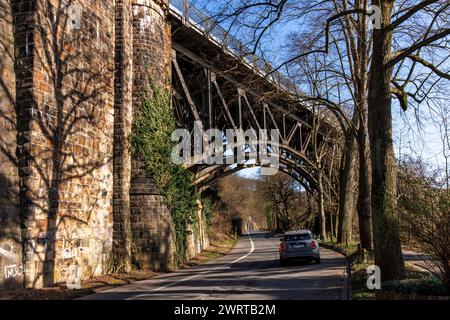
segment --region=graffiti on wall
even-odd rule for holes
[[[5,279],[10,279],[18,277],[23,276],[25,269],[23,265],[17,266],[19,265],[14,264],[14,265],[5,266]]]
[[[9,251],[0,247],[0,255],[1,255],[8,259],[13,259],[17,256],[14,253],[14,248],[15,247],[11,246]]]
[[[67,274],[66,279],[66,285],[68,289],[80,289],[81,287],[81,282],[82,270],[81,266],[77,265],[71,265],[66,269]]]
[[[62,259],[71,259],[81,257],[83,253],[88,253],[88,249],[90,248],[86,248],[81,246],[77,247],[76,246],[72,247],[67,247],[63,249],[62,254]]]
[[[5,281],[4,284],[15,282],[20,283],[20,278],[25,274],[25,269],[21,262],[22,257],[21,254],[21,249],[18,245],[14,245],[10,243],[3,243],[0,249],[0,265],[2,269],[3,275],[0,272],[0,280]],[[3,285],[0,281],[0,289]]]

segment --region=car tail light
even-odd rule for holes
[[[314,241],[312,241],[311,244],[312,249],[317,249],[317,243]]]
[[[282,252],[286,251],[285,250],[285,248],[284,243],[281,243],[279,247],[279,251]]]

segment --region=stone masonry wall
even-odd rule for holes
[[[14,19],[16,56],[16,97],[18,170],[20,178],[20,212],[23,250],[21,267],[25,274],[25,286],[39,287],[67,281],[77,274],[84,278],[104,272],[109,258],[112,238],[112,195],[113,179],[112,156],[113,134],[113,83],[114,57],[110,53],[114,51],[114,8],[109,0],[71,1],[11,1]]]
[[[188,238],[187,258],[191,259],[203,250],[209,246],[209,239],[207,234],[208,232],[207,228],[207,224],[204,213],[204,208],[200,200],[198,200],[197,203],[198,208],[197,213],[197,222],[195,225],[191,225],[189,229],[192,231]]]
[[[130,191],[131,169],[131,155],[129,142],[128,138],[131,132],[132,118],[133,60],[133,23],[131,7],[131,2],[127,0],[116,0],[115,65],[115,99],[114,110],[115,114],[114,119],[114,184],[113,217],[114,222],[113,229],[113,269],[127,271],[131,268],[131,251],[132,239],[130,213]]]
[[[115,11],[109,0],[43,1],[37,2],[36,27],[34,36],[35,50],[33,73],[33,112],[30,122],[32,142],[30,168],[32,180],[27,184],[33,204],[27,216],[27,229],[23,236],[28,243],[30,256],[26,257],[27,282],[30,286],[40,282],[45,285],[69,280],[73,272],[73,266],[79,266],[78,272],[84,278],[103,273],[107,267],[112,239],[113,154],[114,110],[114,55],[114,35]]]
[[[135,254],[137,261],[142,267],[157,270],[172,269],[174,261],[175,239],[169,210],[164,204],[164,198],[159,192],[150,177],[146,176],[144,168],[145,164],[138,156],[132,160],[132,173],[130,193],[131,213],[131,223],[133,234]],[[162,1],[146,0],[132,0],[133,22],[133,110],[134,114],[138,113],[143,100],[149,96],[151,83],[162,86],[167,85],[170,66],[166,65],[168,48],[172,48],[167,31],[167,0]]]
[[[50,286],[58,282],[73,282],[77,277],[82,279],[111,271],[127,271],[134,265],[155,270],[172,269],[174,262],[175,240],[170,212],[164,204],[164,199],[143,169],[143,161],[131,155],[128,137],[132,129],[132,120],[148,91],[151,82],[170,88],[171,30],[167,18],[168,0],[0,0],[0,257],[0,290],[24,286],[35,287]],[[208,243],[203,222],[197,235],[191,237],[189,252],[192,257]]]
[[[6,0],[0,0],[0,289],[11,289],[22,286],[23,280],[22,253],[22,247],[20,229],[19,206],[19,181],[16,152],[17,119],[15,111],[15,84],[14,61],[14,53],[13,20],[10,3]]]

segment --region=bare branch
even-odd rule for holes
[[[426,0],[419,3],[408,10],[405,14],[398,18],[385,28],[386,31],[391,31],[404,22],[408,20],[408,19],[419,11],[431,4],[438,2],[440,0]]]
[[[435,65],[416,55],[411,54],[407,56],[407,57],[416,62],[417,62],[430,69],[436,74],[441,77],[446,79],[450,80],[450,75],[438,69]]]
[[[409,47],[400,51],[393,55],[393,57],[385,64],[386,68],[390,68],[414,52],[427,45],[433,42],[446,37],[446,36],[450,35],[450,29],[446,29],[443,31],[435,34],[421,41],[417,42]]]

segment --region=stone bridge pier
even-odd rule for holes
[[[149,267],[155,270],[167,269],[173,266],[174,241],[170,213],[168,209],[164,204],[164,198],[159,192],[152,180],[145,173],[145,164],[138,156],[128,159],[131,153],[122,151],[130,148],[127,141],[121,139],[131,132],[132,119],[127,119],[122,123],[117,122],[117,139],[128,145],[114,144],[117,149],[115,161],[115,170],[130,179],[128,183],[116,185],[114,214],[116,218],[114,223],[113,240],[116,260],[114,264],[119,268],[122,264],[128,269],[132,262]],[[150,94],[150,83],[170,87],[170,63],[171,41],[170,25],[167,20],[168,1],[136,0],[129,2],[121,0],[121,5],[116,6],[116,36],[119,32],[121,36],[116,38],[116,72],[125,76],[116,78],[116,90],[121,90],[124,95],[128,95],[126,101],[117,101],[116,109],[119,114],[124,114],[132,118],[138,112],[143,100]],[[134,261],[130,261],[132,248],[133,256]],[[125,79],[129,79],[129,83],[125,83]],[[126,91],[123,86],[129,86]]]
[[[131,18],[129,29],[132,33],[123,39],[133,38],[131,59],[132,85],[132,114],[134,115],[138,112],[143,100],[151,94],[150,89],[151,83],[170,88],[170,64],[171,42],[171,30],[168,21],[168,0],[157,1],[153,0],[132,0],[130,9]],[[130,217],[134,254],[135,263],[157,270],[172,268],[174,261],[174,236],[172,228],[170,212],[164,204],[164,199],[151,179],[145,173],[145,164],[138,156],[131,159],[131,177],[129,193],[130,200]],[[116,231],[120,234],[124,227]]]

